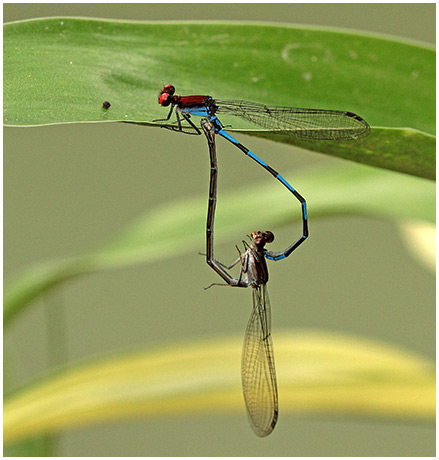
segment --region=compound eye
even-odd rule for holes
[[[166,93],[172,96],[175,92],[175,87],[172,85],[167,85],[163,88],[162,93]]]
[[[166,107],[167,105],[168,107],[172,100],[172,95],[164,92],[162,93],[161,93],[158,100],[159,104],[165,107]]]
[[[270,231],[266,231],[263,233],[266,243],[270,243],[274,241],[274,234]]]

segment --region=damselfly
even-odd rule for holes
[[[263,437],[269,435],[275,427],[278,416],[278,397],[271,331],[271,309],[266,285],[268,281],[268,271],[265,258],[276,260],[286,257],[307,237],[307,225],[306,214],[303,213],[303,222],[304,234],[293,244],[284,251],[274,252],[265,249],[265,245],[274,241],[274,234],[270,231],[259,231],[251,233],[251,245],[243,241],[245,252],[239,255],[238,259],[229,266],[225,266],[214,258],[214,248],[213,244],[215,211],[217,198],[217,184],[218,170],[216,154],[215,133],[215,127],[210,120],[202,119],[201,125],[206,136],[209,147],[211,168],[208,212],[206,230],[206,261],[223,279],[229,286],[244,287],[251,287],[253,291],[253,307],[246,331],[242,356],[242,385],[248,415],[252,428],[257,435]],[[240,264],[240,272],[238,279],[233,277],[227,272],[238,264]],[[305,200],[295,191],[304,211]]]
[[[276,260],[286,257],[307,238],[308,234],[307,214],[306,203],[299,193],[275,170],[227,133],[216,114],[232,115],[238,117],[276,133],[317,140],[340,140],[357,139],[367,136],[370,132],[370,127],[364,119],[351,112],[317,109],[303,109],[299,108],[270,106],[246,101],[224,101],[214,99],[210,96],[201,95],[181,96],[175,95],[175,89],[173,85],[167,85],[162,89],[158,100],[159,104],[165,107],[171,106],[167,118],[153,121],[169,121],[175,107],[176,120],[173,126],[164,126],[165,128],[189,134],[201,134],[200,130],[191,120],[191,115],[206,117],[212,125],[215,132],[230,142],[265,169],[284,185],[302,204],[303,236],[282,253],[274,253],[270,258]],[[182,124],[181,117],[186,121],[186,125]]]
[[[200,130],[190,119],[192,115],[207,117],[214,124],[216,132],[229,140],[231,139],[220,132],[223,127],[217,118],[216,114],[230,115],[239,117],[251,123],[274,132],[304,138],[316,140],[339,140],[358,139],[369,134],[370,128],[367,122],[359,116],[351,112],[319,109],[306,109],[302,108],[270,106],[252,102],[237,100],[218,100],[206,95],[176,96],[174,85],[166,85],[161,91],[158,101],[164,107],[171,106],[168,116],[164,119],[153,121],[168,121],[171,117],[172,113],[175,107],[177,126],[167,128],[194,134],[201,134]],[[188,124],[195,132],[187,131],[182,124],[180,114]]]
[[[315,139],[349,139],[362,137],[369,133],[370,127],[362,118],[352,113],[336,111],[274,107],[243,101],[218,101],[209,96],[175,96],[175,87],[167,84],[159,95],[159,102],[163,107],[172,106],[166,119],[154,121],[164,121],[169,120],[175,107],[177,126],[165,126],[165,128],[191,134],[201,134],[201,130],[191,121],[191,115],[206,116],[212,126],[214,133],[219,134],[234,145],[264,168],[285,186],[300,201],[302,210],[303,231],[302,236],[284,251],[278,252],[270,252],[266,257],[273,260],[278,260],[289,256],[308,236],[307,209],[305,199],[275,170],[255,155],[226,132],[215,113],[221,113],[235,115],[281,133],[285,133],[301,137],[307,137]],[[181,122],[180,114],[187,121],[190,131]]]

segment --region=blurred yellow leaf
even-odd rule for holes
[[[77,426],[138,416],[155,417],[221,412],[241,412],[245,417],[245,408],[240,386],[240,358],[242,338],[218,338],[207,341],[178,344],[160,349],[125,354],[77,366],[45,380],[4,401],[4,443],[10,442],[44,433],[52,433]],[[338,334],[319,331],[285,331],[276,334],[274,341],[281,413],[313,413],[329,416],[347,415],[418,420],[435,422],[435,376],[433,363],[413,354],[384,344]]]
[[[426,221],[412,220],[403,220],[398,223],[398,227],[406,247],[414,258],[423,266],[432,271],[435,272],[436,268],[436,226],[433,224]]]

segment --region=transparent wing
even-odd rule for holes
[[[255,433],[261,437],[269,435],[275,427],[278,416],[278,398],[273,349],[271,335],[271,313],[268,295],[265,285],[253,289],[253,310],[248,324],[244,341],[242,359],[242,383],[245,402],[250,423]]]
[[[332,140],[355,139],[367,136],[370,132],[370,127],[366,121],[355,113],[331,110],[268,106],[261,104],[245,101],[223,101],[217,100],[218,107],[217,112],[236,116],[241,118],[268,130],[298,137],[319,140]]]

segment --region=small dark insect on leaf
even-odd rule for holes
[[[104,101],[103,103],[103,107],[104,109],[108,109],[111,105],[109,101]]]

